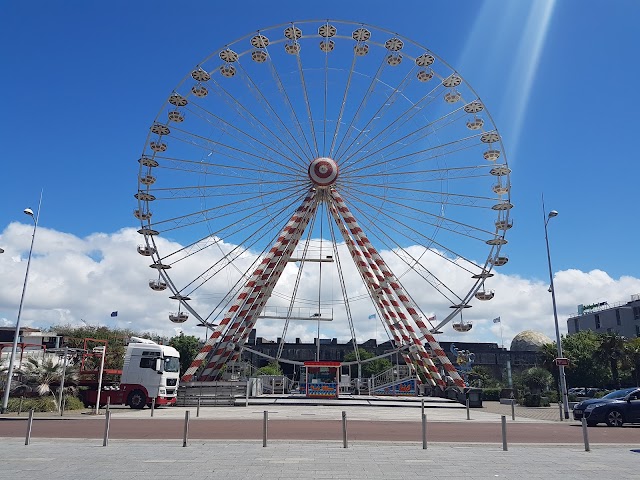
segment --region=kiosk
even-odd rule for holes
[[[332,361],[306,361],[304,364],[306,376],[306,385],[305,392],[307,398],[339,398],[339,389],[340,371],[341,363]]]

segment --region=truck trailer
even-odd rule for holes
[[[127,405],[135,409],[142,409],[147,405],[151,405],[155,398],[155,406],[166,405],[174,405],[177,400],[180,364],[179,352],[173,347],[158,344],[150,340],[131,336],[130,342],[127,346],[122,370],[102,369],[102,379],[99,370],[86,370],[84,360],[80,370],[80,386],[86,387],[80,392],[83,403],[86,407],[95,406],[98,395],[100,389],[100,405]]]

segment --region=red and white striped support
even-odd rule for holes
[[[283,252],[283,246],[289,244],[292,236],[296,231],[300,230],[301,222],[305,223],[302,232],[310,217],[309,211],[316,208],[316,190],[310,190],[300,207],[296,211],[280,234],[276,242],[262,261],[260,265],[254,272],[232,305],[183,376],[182,381],[191,381],[196,372],[204,363],[207,358],[211,358],[207,364],[207,369],[202,376],[207,376],[216,367],[216,363],[220,360],[225,352],[233,349],[234,345],[230,343],[234,335],[245,321],[241,315],[247,313],[247,308],[251,308],[256,300],[257,296],[267,282],[273,280],[269,275],[274,269]],[[220,338],[224,331],[228,332],[224,338]],[[237,319],[233,324],[229,325],[233,318]],[[279,277],[283,270],[280,270],[277,276]],[[277,281],[276,277],[273,286]]]
[[[257,320],[259,314],[270,297],[283,271],[295,249],[310,219],[315,213],[318,204],[314,202],[306,212],[294,231],[281,254],[266,268],[263,277],[268,279],[256,297],[251,308],[245,313],[241,312],[238,316],[244,320],[237,328],[230,342],[231,348],[227,348],[219,359],[212,359],[202,375],[201,380],[215,380],[225,364],[235,362],[241,354],[240,350],[232,347],[244,345]]]
[[[420,351],[425,350],[420,340],[395,299],[397,297],[416,324],[427,341],[433,353],[442,365],[445,371],[451,378],[457,387],[464,389],[466,385],[436,340],[421,320],[413,304],[402,288],[398,280],[388,267],[366,236],[342,199],[335,189],[331,189],[331,195],[336,204],[338,209],[350,231],[365,255],[365,258],[372,260],[371,267],[374,271],[381,271],[380,286],[397,312],[398,316],[410,335],[414,343]],[[423,357],[432,373],[432,375],[439,384],[443,385],[444,383],[437,369],[427,354],[427,358]]]
[[[345,225],[338,214],[335,202],[331,202],[330,211],[343,237],[354,262],[377,307],[389,329],[397,346],[410,344],[409,338],[401,323],[392,321],[391,317],[395,315],[393,311],[390,311],[390,304],[384,300],[380,293],[379,287],[372,272],[370,270],[369,265],[363,258],[363,254],[354,242]],[[403,350],[401,353],[405,362],[410,368],[414,368],[414,361],[431,385],[436,385],[429,370],[420,356],[413,352]]]
[[[354,260],[359,269],[365,267],[368,274],[366,283],[371,283],[374,277],[378,282],[373,284],[373,297],[377,302],[385,320],[398,345],[414,345],[413,349],[409,350],[409,354],[413,357],[413,362],[406,356],[402,356],[410,367],[414,361],[429,383],[433,385],[437,384],[442,387],[446,386],[428,353],[413,332],[412,326],[407,322],[406,318],[392,292],[382,286],[385,280],[379,273],[378,266],[372,261],[371,256],[367,250],[362,248],[362,242],[358,238],[357,243],[362,252],[358,251],[359,259]],[[355,219],[343,202],[341,208],[335,200],[333,208],[342,209],[345,214],[343,217],[345,221],[340,221],[340,224],[351,223],[351,230],[355,232],[354,225],[358,227]],[[376,277],[368,269],[378,272]],[[362,261],[363,256],[368,262]],[[401,340],[396,337],[400,336]]]

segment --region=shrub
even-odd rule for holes
[[[85,408],[83,402],[78,397],[72,396],[67,396],[69,397],[65,397],[64,402],[65,410],[80,410]]]
[[[500,388],[483,388],[482,390],[483,400],[490,401],[498,401],[500,400],[500,396],[501,390]]]
[[[57,412],[58,408],[56,400],[53,396],[47,395],[48,396],[22,398],[21,412],[27,412],[32,409],[36,412]],[[65,397],[65,410],[73,410],[84,409],[84,406],[81,400],[73,396]],[[21,399],[18,397],[10,397],[8,401],[7,408],[7,412],[19,412]]]

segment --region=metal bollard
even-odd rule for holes
[[[470,402],[468,397],[466,400],[466,408],[467,420],[470,420]]]
[[[503,451],[508,451],[507,440],[506,416],[502,415],[501,417],[502,429],[502,437]]]
[[[185,420],[183,438],[183,447],[187,446],[188,437],[189,423],[190,412],[188,410],[186,411],[185,412]]]
[[[342,420],[343,440],[343,448],[348,448],[347,431],[347,416],[346,411],[342,411]]]
[[[245,398],[245,407],[248,407],[249,403],[250,382],[249,380],[248,380],[247,379]]]
[[[18,415],[22,414],[21,413],[23,404],[24,396],[22,396],[21,395],[19,404]]]
[[[563,406],[561,402],[558,403],[559,409],[560,421],[563,421]]]
[[[514,398],[511,402],[511,408],[512,420],[515,421],[515,400]]]
[[[583,440],[584,440],[585,451],[588,452],[590,451],[590,447],[588,435],[588,428],[586,419],[583,417],[581,421],[582,421]]]
[[[200,414],[201,401],[201,397],[199,396],[198,395],[197,404],[197,412],[196,417],[199,418]]]
[[[30,443],[33,419],[34,411],[33,409],[30,409],[27,425],[27,430],[25,440],[25,445],[29,445]]]
[[[268,426],[268,411],[264,411],[263,414],[263,447],[267,446]]]
[[[151,407],[150,416],[152,417],[154,416],[155,404],[156,400],[157,399],[153,398],[151,403]]]
[[[427,423],[426,414],[423,413],[422,416],[422,448],[426,450],[427,448]]]
[[[103,447],[109,446],[108,445],[110,424],[110,421],[111,413],[108,408],[108,403],[107,405],[107,409],[105,413],[105,426],[103,440]]]

